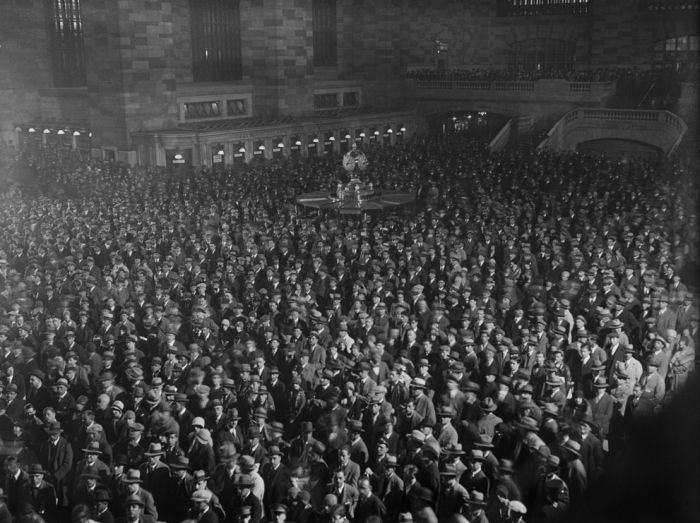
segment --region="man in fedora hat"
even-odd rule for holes
[[[148,491],[142,488],[141,472],[137,469],[129,469],[125,475],[123,482],[126,486],[122,505],[127,506],[127,518],[129,514],[128,508],[129,500],[137,500],[141,505],[144,514],[152,517],[156,522],[158,519],[158,511],[153,498],[152,494]]]
[[[220,446],[225,443],[232,443],[239,452],[243,450],[244,443],[245,441],[243,429],[240,424],[241,417],[237,408],[233,407],[225,413],[226,426],[223,429],[216,433],[215,437],[216,443]]]
[[[582,418],[579,425],[581,436],[581,460],[585,468],[587,477],[592,481],[598,480],[603,471],[604,454],[602,444],[599,438],[594,434],[595,430],[595,423],[592,416],[587,413]]]
[[[479,434],[485,434],[493,438],[495,434],[495,430],[498,425],[504,421],[494,413],[498,407],[491,396],[487,396],[479,403],[480,417],[476,423],[476,427]]]
[[[465,514],[466,510],[466,504],[469,499],[469,492],[458,482],[454,468],[448,465],[444,467],[440,474],[442,484],[439,495],[437,516],[441,519],[450,517],[456,514]]]
[[[169,502],[169,491],[168,487],[171,475],[169,466],[162,462],[162,458],[164,454],[160,443],[155,442],[149,444],[148,449],[143,453],[147,460],[139,468],[142,480],[143,488],[152,494],[157,508],[161,513],[165,513],[165,509]]]
[[[569,488],[571,503],[575,504],[579,502],[583,499],[588,487],[588,479],[585,468],[581,460],[581,447],[580,443],[572,439],[570,439],[563,443],[561,447],[564,452],[562,457],[565,463],[563,478]]]
[[[209,474],[213,473],[216,464],[212,438],[208,429],[204,428],[205,423],[202,418],[198,417],[193,420],[191,438],[186,454],[193,469],[203,469]]]
[[[73,461],[73,452],[71,444],[62,435],[61,422],[55,421],[48,424],[45,429],[48,434],[48,438],[42,446],[39,455],[40,461],[45,465],[45,473],[47,477],[53,484],[59,497],[59,506],[64,507],[68,505],[68,486],[67,479],[72,469]]]
[[[394,520],[398,512],[403,496],[404,484],[402,479],[396,472],[398,465],[398,461],[396,455],[387,454],[381,465],[381,469],[372,474],[370,478],[374,483],[374,489],[378,497],[382,502],[387,510],[385,517],[389,520]]]
[[[347,427],[350,449],[350,456],[353,462],[357,463],[360,469],[363,470],[366,466],[369,460],[369,452],[365,443],[362,437],[364,431],[361,420],[348,420]]]
[[[466,454],[463,449],[462,445],[459,443],[448,445],[441,449],[441,455],[443,459],[444,466],[454,470],[457,482],[461,481],[461,476],[469,469],[462,460],[462,456]]]
[[[146,511],[146,507],[143,500],[138,495],[132,495],[125,498],[123,502],[123,505],[125,509],[125,516],[117,519],[117,523],[155,523],[158,519]]]
[[[82,451],[84,454],[84,459],[78,462],[74,468],[74,483],[73,488],[77,488],[81,481],[83,474],[89,473],[97,475],[101,483],[106,485],[111,474],[110,467],[100,460],[101,452],[99,443],[96,441],[91,441]]]
[[[143,435],[145,429],[143,424],[137,422],[130,425],[128,429],[128,439],[118,442],[115,446],[115,453],[127,456],[130,465],[134,467],[139,467],[144,460],[143,452],[146,450],[146,444]]]
[[[235,481],[238,493],[237,494],[235,506],[240,507],[250,507],[250,523],[260,523],[262,518],[263,512],[262,504],[261,500],[252,493],[253,481],[251,477],[247,474],[239,474]]]
[[[278,446],[274,445],[268,449],[268,454],[269,462],[263,466],[261,475],[265,483],[265,489],[263,501],[266,506],[282,503],[287,495],[289,489],[292,485],[290,472],[282,462],[284,453]]]
[[[181,515],[186,513],[189,507],[190,496],[195,489],[194,480],[190,472],[189,459],[183,455],[174,458],[170,463],[171,475],[167,488],[169,496],[167,504],[163,511],[162,517],[169,522],[179,522]]]
[[[218,523],[221,521],[216,513],[215,513],[210,504],[212,499],[212,492],[207,489],[200,489],[194,491],[191,496],[192,506],[193,504],[192,514],[199,523]]]
[[[460,483],[468,492],[478,491],[482,493],[485,497],[489,497],[490,481],[483,471],[482,466],[484,459],[483,450],[473,449],[469,456],[469,469],[463,473],[461,478]]]
[[[451,406],[442,406],[438,412],[438,416],[440,423],[437,436],[437,441],[441,448],[451,445],[457,444],[458,440],[458,432],[452,424],[452,420],[455,414]]]
[[[467,503],[468,507],[468,518],[471,523],[488,523],[489,521],[486,517],[485,512],[486,504],[486,497],[483,492],[476,490],[471,490],[469,499]]]
[[[614,400],[607,390],[609,385],[606,378],[597,378],[593,384],[595,395],[589,402],[591,406],[591,412],[594,421],[599,430],[599,434],[604,450],[607,450],[607,440],[611,421],[614,410]]]
[[[112,497],[109,490],[105,488],[98,488],[95,494],[92,515],[93,520],[99,523],[114,523],[115,519],[109,508],[109,502],[111,501]]]
[[[299,463],[303,465],[308,465],[310,462],[310,454],[313,446],[317,441],[313,436],[314,429],[312,421],[302,421],[300,424],[300,435],[294,438],[290,443],[290,453],[291,457],[298,459]]]
[[[48,472],[39,464],[31,464],[28,469],[27,472],[31,481],[24,486],[24,490],[19,498],[31,504],[36,512],[48,523],[57,522],[58,512],[56,490],[52,484],[44,480]]]
[[[506,488],[508,493],[507,498],[510,500],[522,500],[523,498],[522,490],[515,477],[514,461],[504,458],[499,460],[498,473],[499,473],[497,486]]]
[[[660,375],[659,370],[664,363],[664,358],[660,355],[653,354],[647,358],[647,371],[642,377],[640,381],[642,389],[642,399],[651,405],[655,412],[660,406],[665,396],[665,384],[664,377]]]
[[[436,416],[435,407],[431,399],[425,394],[426,384],[425,379],[416,376],[411,383],[410,388],[411,395],[415,404],[415,410],[422,422],[426,422],[432,426],[434,426],[436,422]]]
[[[100,480],[100,476],[94,472],[90,471],[82,473],[77,484],[79,486],[71,491],[73,505],[83,504],[90,507],[95,504],[98,481]]]

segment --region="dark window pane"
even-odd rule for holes
[[[343,106],[348,107],[357,107],[359,104],[359,98],[357,92],[345,92],[343,95]]]
[[[324,94],[316,94],[314,97],[314,105],[315,109],[329,109],[338,107],[338,98],[337,93],[326,93]]]
[[[335,66],[337,63],[337,35],[336,12],[335,0],[313,0],[312,9],[313,44],[314,60],[314,66]]]
[[[210,101],[206,102],[193,102],[185,103],[185,120],[208,118],[213,118],[220,117],[221,113],[219,103],[215,101]]]
[[[80,0],[51,0],[50,30],[52,50],[52,65],[54,87],[79,87],[86,84],[83,32],[80,5]]]
[[[245,100],[241,99],[236,99],[234,100],[227,100],[227,115],[230,116],[242,115],[246,114],[246,109]]]
[[[193,65],[193,78],[195,82],[204,81],[215,81],[238,80],[242,75],[239,0],[190,0],[191,30]]]

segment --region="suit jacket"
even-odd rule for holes
[[[55,487],[49,483],[42,481],[38,488],[30,484],[26,485],[21,497],[23,503],[30,503],[39,515],[47,521],[54,521],[56,515],[57,505],[56,501],[57,499]]]
[[[28,388],[26,394],[26,401],[33,404],[37,412],[42,412],[44,408],[52,404],[50,393],[46,387],[42,386],[41,388],[35,389],[31,387]]]
[[[667,329],[676,329],[677,318],[676,314],[669,308],[667,307],[665,311],[662,313],[657,312],[657,330],[665,339]]]
[[[99,515],[92,518],[95,521],[99,523],[114,523],[115,521],[114,515],[112,513],[108,508],[107,510]]]
[[[378,496],[387,508],[386,519],[392,521],[397,519],[400,504],[403,497],[404,484],[402,479],[395,473],[390,478],[382,478],[382,482],[380,487],[377,491]]]
[[[234,444],[238,452],[241,452],[244,446],[245,440],[243,431],[240,425],[237,425],[233,431],[232,431],[227,428],[218,432],[215,440],[218,446],[228,442]]]
[[[152,516],[145,513],[143,513],[139,516],[138,523],[157,523],[157,519]],[[127,523],[127,518],[123,516],[116,519],[116,523]]]
[[[589,434],[581,444],[581,460],[586,471],[587,477],[594,481],[596,480],[602,471],[604,456],[601,442],[595,435]]]
[[[334,484],[328,493],[334,494],[338,500],[338,504],[345,506],[347,513],[350,518],[354,517],[354,511],[359,497],[359,493],[357,489],[345,482],[342,493],[337,490]]]
[[[358,439],[350,444],[350,454],[351,460],[358,464],[358,465],[362,471],[369,461],[369,453],[366,445],[362,439],[358,437]]]
[[[469,494],[463,486],[458,483],[453,487],[446,487],[441,490],[438,505],[437,514],[438,518],[448,518],[453,515],[462,513],[467,501],[469,500]]]
[[[606,367],[606,375],[608,382],[612,382],[614,377],[615,370],[618,362],[624,361],[624,348],[621,342],[613,355],[610,352],[610,347],[606,347],[606,351],[609,356],[605,363]]]
[[[386,515],[387,509],[385,505],[375,494],[371,494],[369,497],[360,499],[358,501],[355,508],[355,521],[362,522],[366,521],[367,518],[371,516],[378,516],[382,518]]]
[[[66,477],[70,473],[73,463],[73,451],[71,445],[62,435],[58,440],[52,460],[51,458],[51,445],[53,445],[50,439],[43,443],[40,453],[40,458],[49,473],[51,479],[57,482],[56,486],[60,490],[59,485],[63,483]]]
[[[477,490],[483,493],[485,498],[488,498],[490,486],[490,483],[483,471],[479,471],[477,474],[473,474],[469,471],[465,471],[460,479],[460,483],[469,493],[473,490]]]
[[[170,494],[169,490],[170,476],[171,478],[170,467],[159,461],[154,470],[150,470],[147,463],[142,464],[140,468],[142,482],[142,488],[151,493],[154,499],[156,505],[162,512],[164,507],[168,505],[168,499]]]
[[[5,476],[4,491],[7,497],[7,503],[10,510],[13,514],[16,514],[21,504],[21,497],[30,484],[30,479],[27,473],[20,469],[20,473],[17,479],[15,481],[14,477],[8,474]]]
[[[271,464],[267,463],[263,468],[262,475],[265,485],[264,502],[265,506],[270,507],[275,504],[282,503],[287,496],[289,489],[292,485],[290,472],[284,465],[280,465],[276,470],[273,470]]]
[[[344,471],[345,477],[345,482],[357,488],[357,483],[361,474],[360,466],[356,463],[350,459],[347,465],[339,465],[338,468]]]
[[[424,394],[416,401],[415,410],[418,414],[422,416],[422,421],[426,421],[430,425],[434,426],[436,422],[436,414],[434,405],[431,399]]]
[[[610,421],[614,410],[614,401],[611,395],[606,392],[600,398],[594,397],[589,401],[591,408],[593,419],[597,425],[599,430],[600,439],[607,439],[607,435],[609,430]]]
[[[196,521],[200,523],[218,523],[220,522],[219,518],[212,508],[210,507],[204,514],[198,515]]]

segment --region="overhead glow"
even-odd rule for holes
[[[47,134],[51,133],[51,130],[47,128],[42,131],[44,132],[42,133]]]
[[[316,137],[313,139],[313,143],[319,143],[319,139]]]
[[[302,142],[299,140],[298,139],[295,143],[295,145],[300,146],[302,145]]]
[[[32,127],[31,126],[28,130],[29,133],[35,133],[36,131],[36,129]]]
[[[335,138],[334,136],[330,136],[329,139],[329,141],[333,142],[334,140],[335,142]]]
[[[81,132],[80,134],[80,131],[77,130],[73,132],[73,136],[80,136]]]
[[[245,147],[241,147],[240,149],[239,147],[239,152],[241,153],[245,153],[246,151]]]
[[[277,146],[279,148],[284,148],[284,144],[283,142],[279,142]]]
[[[262,151],[265,150],[265,146],[262,144],[257,148]]]
[[[345,137],[346,141],[347,140],[351,139],[351,135],[350,134],[346,134]]]
[[[58,135],[64,135],[65,133],[66,132],[62,129],[59,129],[57,132]]]

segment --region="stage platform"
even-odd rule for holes
[[[312,209],[324,211],[336,212],[340,214],[361,214],[367,212],[382,212],[398,210],[400,208],[405,207],[414,203],[416,198],[414,194],[410,193],[395,191],[382,191],[379,197],[374,199],[364,200],[347,199],[342,201],[334,197],[328,191],[315,191],[317,192],[305,193],[297,196],[296,201],[298,205],[306,209]]]

